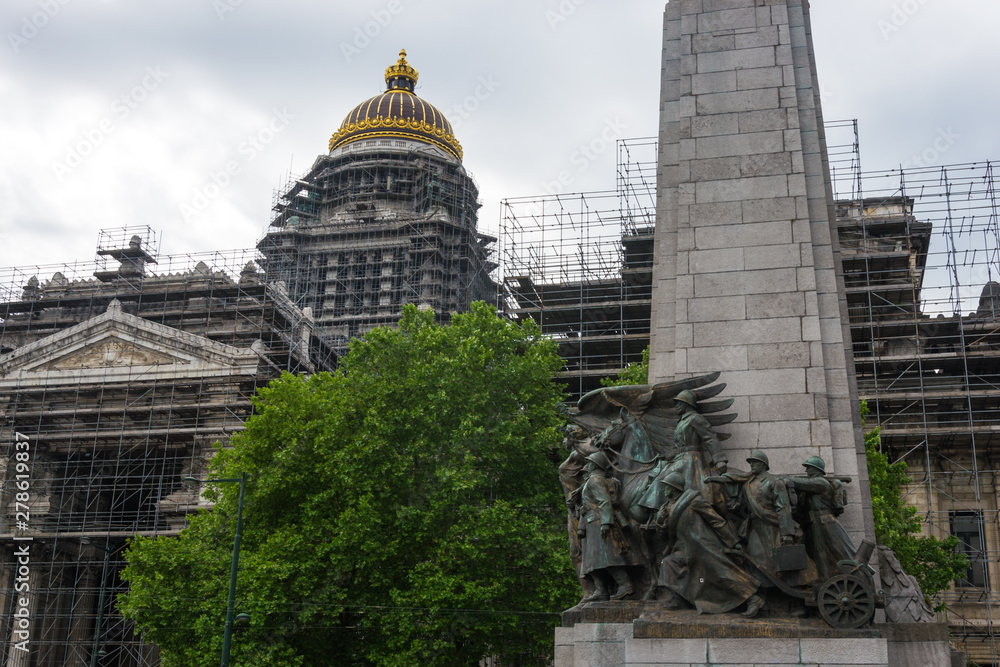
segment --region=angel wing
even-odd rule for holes
[[[698,402],[698,410],[712,426],[717,438],[721,441],[730,438],[731,434],[717,432],[716,427],[732,422],[737,418],[737,413],[724,413],[733,403],[735,399],[709,400],[720,394],[726,387],[726,383],[716,383],[722,373],[716,372],[706,375],[653,385],[633,385],[603,388],[589,392],[579,399],[577,406],[569,411],[570,419],[594,434],[604,430],[625,411],[641,422],[654,446],[665,455],[673,448],[673,434],[678,421],[676,398],[681,391],[688,390],[694,392]]]

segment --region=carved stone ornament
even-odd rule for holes
[[[167,355],[143,348],[117,338],[109,338],[88,346],[77,352],[52,361],[39,367],[38,370],[61,370],[114,367],[139,366],[182,363],[186,362]]]

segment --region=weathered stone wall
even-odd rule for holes
[[[859,501],[868,491],[838,247],[833,220],[831,190],[806,2],[802,0],[676,0],[667,5],[664,30],[658,199],[651,344],[651,381],[659,381],[721,371],[740,416],[727,443],[735,466],[752,450],[762,449],[769,455],[774,473],[801,473],[803,460],[816,454],[824,458],[830,470],[856,478],[848,490],[853,502],[842,519],[855,541],[872,535],[870,508]]]

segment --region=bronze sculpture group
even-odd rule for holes
[[[867,564],[875,545],[866,542],[856,549],[838,519],[846,504],[847,477],[828,475],[823,459],[814,455],[803,462],[805,475],[772,475],[767,454],[757,450],[748,457],[749,472],[732,468],[720,443],[729,437],[715,429],[737,417],[728,410],[733,399],[713,400],[724,388],[717,373],[672,383],[606,388],[585,395],[572,412],[565,442],[571,453],[559,468],[567,506],[571,553],[584,593],[583,603],[626,600],[660,601],[667,609],[692,608],[710,614],[737,612],[751,618],[767,608],[772,615],[804,616],[814,607],[829,624],[850,629],[870,622],[881,599],[874,589],[874,571]]]

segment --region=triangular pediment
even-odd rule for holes
[[[165,353],[109,334],[106,338],[86,344],[82,349],[34,367],[38,370],[60,370],[111,367],[189,363],[189,361]]]
[[[0,379],[24,378],[36,374],[54,375],[65,374],[80,377],[95,372],[133,375],[140,372],[147,375],[155,371],[196,375],[211,371],[226,372],[256,368],[259,358],[257,351],[223,344],[124,312],[116,299],[103,314],[18,349],[0,357]]]

